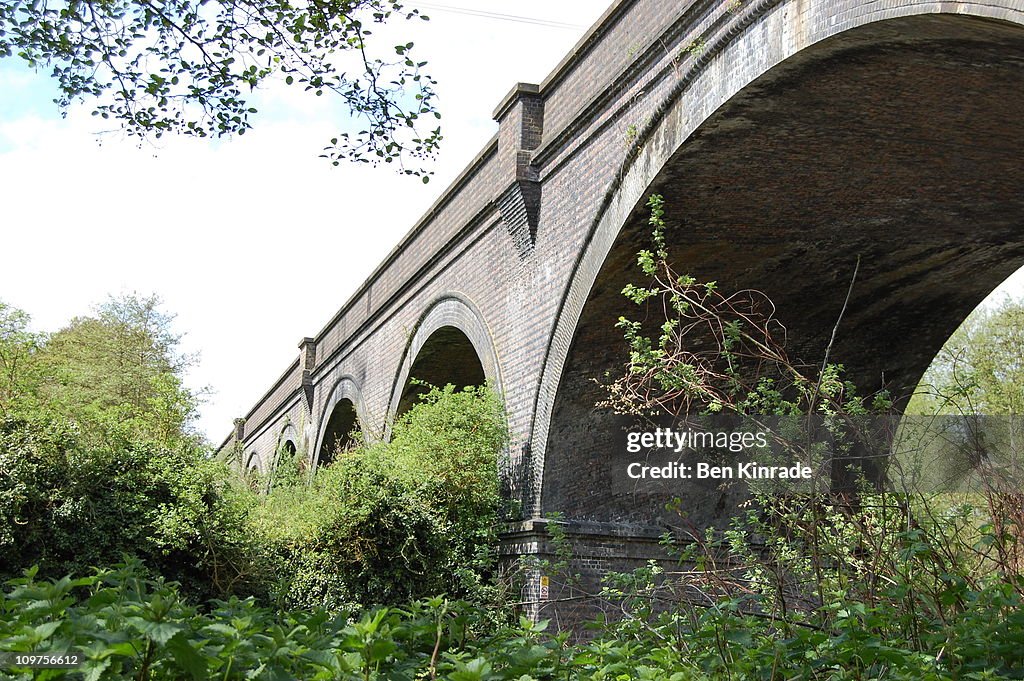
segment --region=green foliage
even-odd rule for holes
[[[812,414],[835,420],[887,413],[893,405],[887,393],[860,395],[853,384],[843,379],[844,366],[826,361],[819,367],[802,366],[790,361],[784,344],[785,328],[774,316],[775,307],[766,295],[756,290],[722,291],[716,281],[699,281],[690,275],[676,273],[670,261],[666,235],[669,228],[663,196],[654,194],[648,200],[652,248],[638,251],[637,266],[647,283],[628,283],[621,295],[642,309],[643,322],[622,316],[617,323],[629,349],[629,360],[622,376],[608,386],[609,398],[600,406],[609,406],[622,413],[647,415],[665,413],[681,416],[727,412],[742,415],[790,416]]]
[[[86,678],[187,679],[569,679],[974,679],[1024,676],[1020,529],[1024,520],[1018,495],[988,496],[988,507],[926,503],[866,489],[852,497],[763,496],[728,529],[673,537],[679,570],[653,563],[632,573],[610,576],[604,595],[622,617],[589,623],[590,641],[569,645],[566,635],[548,635],[545,622],[508,624],[509,611],[495,608],[493,536],[501,514],[496,461],[507,439],[504,415],[490,390],[434,389],[394,426],[392,440],[341,452],[311,479],[301,469],[302,454],[281,461],[271,479],[251,490],[220,462],[209,461],[183,431],[183,421],[151,408],[153,378],[176,376],[174,339],[117,316],[78,320],[54,341],[29,335],[25,318],[7,311],[0,353],[20,358],[5,395],[11,412],[0,431],[0,573],[12,577],[31,564],[39,565],[10,583],[0,608],[0,651],[81,652]],[[676,391],[703,390],[707,411],[823,415],[830,427],[891,406],[884,395],[862,398],[837,364],[824,364],[813,382],[792,370],[752,314],[722,321],[718,357],[678,356],[689,313],[721,320],[718,288],[665,270],[665,241],[656,239],[651,266],[657,292],[635,302],[664,295],[678,315],[650,330],[635,321],[623,323],[642,377]],[[557,567],[570,566],[569,546],[556,516],[550,525]],[[775,360],[775,375],[749,375],[741,368],[752,356]],[[126,553],[146,562],[148,571],[135,562],[86,577],[91,565],[112,565]],[[42,416],[25,418],[25,399],[50,405]],[[37,678],[73,677],[76,672],[51,669]],[[116,414],[140,421],[118,429]],[[16,678],[35,678],[31,670],[9,669]],[[25,367],[47,366],[40,374],[20,373]],[[123,371],[115,380],[105,373],[114,365]]]
[[[181,441],[195,439],[188,432],[198,406],[198,397],[183,386],[183,375],[195,358],[177,352],[180,337],[172,332],[173,316],[160,311],[160,298],[129,295],[110,299],[96,308],[93,316],[75,318],[64,328],[53,334],[38,348],[34,359],[39,375],[37,401],[40,408],[76,422],[90,435],[99,438],[130,437],[173,446]]]
[[[1005,548],[1017,540],[992,529],[1001,523],[980,523],[979,519],[1008,519],[999,507],[950,507],[940,498],[909,499],[898,495],[865,493],[855,504],[809,496],[762,496],[757,509],[735,519],[730,531],[691,536],[677,544],[685,568],[673,582],[630,592],[623,607],[633,631],[658,631],[666,645],[683,647],[688,664],[714,678],[727,674],[740,679],[828,678],[833,679],[890,679],[1018,678],[1024,671],[1024,585],[1016,563],[1007,562]],[[673,607],[659,613],[652,605],[672,593]]]
[[[968,317],[942,348],[925,374],[908,404],[901,425],[899,456],[902,467],[917,484],[949,491],[1002,488],[1011,492],[1019,488],[1021,442],[1024,425],[1019,417],[1024,406],[1024,304],[1007,300],[1000,307],[977,310]]]
[[[402,609],[381,608],[358,615],[348,612],[329,613],[320,609],[280,613],[257,606],[252,599],[217,601],[209,612],[201,612],[183,600],[174,584],[144,578],[137,564],[129,564],[88,577],[45,582],[29,576],[11,582],[0,607],[0,651],[59,650],[82,653],[85,679],[289,679],[415,679],[427,674],[453,679],[472,679],[478,667],[476,651],[485,643],[473,637],[475,614],[466,604],[435,599],[414,603]],[[521,670],[528,667],[509,632],[502,641],[489,644],[506,667],[516,663]],[[62,678],[80,673],[57,669],[36,678],[30,670],[13,670],[17,679]],[[521,635],[536,637],[528,623]]]
[[[988,678],[1024,676],[1021,551],[1018,540],[1024,523],[1018,487],[1003,494],[990,485],[986,507],[953,507],[943,499],[917,501],[905,494],[881,494],[856,477],[870,471],[873,484],[884,485],[885,475],[869,465],[855,471],[839,471],[831,465],[831,491],[820,495],[754,495],[749,511],[724,532],[681,531],[671,544],[681,557],[680,569],[667,578],[659,565],[613,578],[603,595],[616,601],[626,619],[614,628],[617,636],[646,642],[672,663],[650,677],[663,679],[670,668],[688,678],[788,679],[793,678],[864,679]],[[660,197],[650,198],[653,249],[638,253],[638,267],[649,283],[627,286],[622,293],[644,310],[643,321],[619,320],[631,354],[623,376],[610,385],[608,405],[629,414],[667,413],[686,420],[696,414],[731,412],[738,423],[779,424],[770,434],[775,444],[814,462],[825,453],[832,464],[860,460],[889,461],[892,449],[888,431],[873,432],[871,416],[892,414],[892,399],[884,392],[864,396],[845,376],[844,366],[830,361],[828,346],[819,366],[801,366],[788,359],[770,299],[756,291],[723,292],[714,284],[674,272],[666,249],[664,207]],[[960,396],[979,402],[984,389],[1011,414],[1014,388],[998,385],[1004,380],[1015,381],[1021,345],[1013,325],[1003,318],[986,341],[961,350],[961,359],[970,355],[970,380],[959,384]],[[804,423],[827,434],[825,452],[809,441]],[[773,420],[760,415],[799,417]]]
[[[545,623],[526,619],[494,628],[479,605],[433,597],[402,606],[332,612],[317,607],[283,612],[259,607],[252,599],[219,601],[203,612],[185,602],[174,584],[145,578],[134,563],[81,578],[42,581],[32,572],[9,583],[0,608],[0,651],[81,652],[86,679],[332,679],[488,681],[538,679],[642,681],[830,679],[888,680],[1020,678],[1024,671],[1024,620],[1020,578],[1001,570],[985,540],[1002,541],[984,533],[975,544],[960,543],[964,526],[980,508],[935,515],[909,507],[898,498],[878,496],[860,508],[809,504],[810,499],[762,500],[763,511],[738,519],[732,530],[680,544],[682,566],[671,583],[657,584],[666,573],[654,564],[627,575],[612,575],[605,595],[618,601],[621,617],[590,622],[588,640],[570,645],[565,634],[548,635]],[[77,672],[54,670],[35,678],[30,670],[11,668],[17,679],[74,677]]]
[[[29,409],[35,403],[33,398],[39,379],[39,372],[34,359],[40,345],[43,341],[39,334],[29,331],[30,318],[27,314],[0,301],[0,417]]]
[[[500,504],[496,462],[507,438],[505,421],[496,397],[487,389],[457,392],[450,388],[432,390],[394,426],[392,440],[338,453],[333,464],[318,471],[309,487],[297,483],[296,476],[277,476],[270,492],[255,505],[250,520],[254,533],[266,547],[279,577],[271,589],[277,601],[292,606],[341,608],[354,603],[394,604],[437,593],[460,597],[486,598],[488,578],[494,566],[493,546]]]
[[[0,576],[8,578],[35,564],[43,576],[56,577],[118,562],[126,555],[138,556],[161,575],[180,581],[187,592],[198,599],[245,591],[251,576],[242,571],[251,563],[249,555],[254,549],[244,531],[244,500],[229,487],[233,476],[224,464],[208,460],[198,447],[165,448],[146,441],[123,439],[100,442],[82,437],[75,425],[59,420],[6,420],[0,423]]]
[[[699,57],[704,53],[708,46],[704,38],[697,38],[690,42],[684,49],[684,53],[688,54],[695,58]]]
[[[277,453],[276,464],[271,472],[265,476],[270,479],[266,481],[270,488],[276,491],[279,497],[286,490],[304,486],[308,482],[309,470],[309,457],[302,451],[289,452],[282,444]],[[258,490],[262,488],[265,481],[260,478],[265,477],[249,469],[245,474],[250,477],[251,487]]]
[[[921,381],[918,391],[908,408],[908,412],[914,413],[1010,415],[1024,414],[1024,303],[1006,301],[999,308],[975,311],[958,329],[943,347]]]
[[[433,391],[395,426],[393,440],[345,452],[334,465],[320,470],[310,485],[293,461],[283,461],[267,495],[263,483],[251,489],[226,462],[210,460],[197,446],[162,447],[149,438],[108,431],[104,439],[83,437],[75,425],[60,419],[6,420],[0,434],[0,577],[12,577],[32,564],[38,565],[42,576],[56,577],[118,562],[125,555],[137,557],[158,574],[180,582],[188,596],[200,599],[249,594],[290,606],[323,606],[335,609],[370,603],[394,604],[437,593],[481,599],[492,597],[493,548],[500,504],[496,460],[508,436],[497,397],[485,390],[456,392],[450,389]]]
[[[268,479],[246,478],[227,461],[213,461],[188,428],[198,401],[182,384],[181,375],[191,359],[177,352],[178,339],[155,298],[116,297],[47,338],[29,333],[25,314],[0,307],[4,420],[0,424],[0,577],[12,577],[34,563],[46,578],[113,564],[126,555],[141,559],[155,573],[180,582],[185,593],[194,599],[253,594],[269,602],[342,608],[354,603],[397,603],[436,593],[487,599],[499,505],[497,461],[508,436],[500,404],[489,391],[434,390],[395,425],[391,441],[337,453],[338,462],[310,480],[305,453],[281,457]]]
[[[0,415],[15,419],[65,421],[73,425],[83,438],[109,446],[125,440],[146,441],[158,447],[191,447],[199,438],[191,428],[201,398],[184,386],[183,375],[195,359],[178,351],[180,337],[172,333],[173,317],[161,311],[159,297],[115,296],[95,308],[93,315],[74,318],[65,328],[49,335],[30,332],[27,315],[0,302]]]
[[[159,573],[180,581],[188,594],[201,598],[247,591],[256,581],[251,573],[254,548],[243,527],[248,499],[233,487],[234,476],[224,463],[212,462],[190,426],[199,400],[183,386],[182,375],[193,359],[177,351],[179,339],[171,329],[173,318],[161,311],[157,297],[121,296],[98,306],[92,316],[79,317],[51,336],[29,333],[27,315],[0,305],[0,357],[4,371],[0,393],[0,576],[10,577],[35,563],[43,576],[58,576],[120,561],[124,555],[138,556]]]
[[[281,613],[258,607],[251,599],[218,602],[210,612],[199,612],[181,599],[174,585],[140,578],[137,566],[128,565],[90,577],[46,583],[29,576],[12,582],[4,600],[0,628],[0,650],[36,650],[40,646],[83,653],[85,679],[329,679],[395,681],[430,678],[457,681],[545,678],[571,670],[563,638],[542,638],[546,626],[525,620],[488,634],[480,609],[468,603],[437,598],[417,601],[401,608],[375,608],[362,613],[332,613],[319,609]],[[42,678],[64,678],[78,673],[56,670]],[[33,678],[30,671],[14,669],[17,678]]]
[[[118,122],[130,137],[161,137],[165,132],[201,137],[245,134],[255,111],[247,94],[275,78],[319,96],[325,92],[337,94],[364,128],[357,133],[341,133],[324,151],[331,160],[350,158],[365,162],[421,160],[434,156],[441,137],[439,128],[424,133],[417,130],[422,118],[440,117],[434,104],[434,81],[420,70],[426,64],[412,58],[412,42],[395,46],[390,56],[378,57],[371,55],[373,25],[386,23],[391,17],[426,18],[395,0],[331,0],[307,4],[275,0],[210,1],[206,0],[115,0],[50,3],[20,1],[0,3],[0,58],[17,57],[32,68],[47,68],[59,87],[58,105],[64,110],[77,100],[97,99],[94,115]],[[422,168],[402,168],[405,173],[426,176]]]

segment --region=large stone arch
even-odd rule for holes
[[[339,407],[350,405],[354,412],[354,420],[353,425],[357,425],[365,438],[369,438],[370,434],[367,430],[368,421],[366,407],[361,390],[353,377],[346,375],[339,378],[331,390],[318,419],[317,433],[313,448],[309,455],[310,465],[314,471],[319,464],[322,450],[331,424],[332,416]]]
[[[465,296],[459,293],[448,293],[434,300],[428,307],[417,323],[401,360],[392,388],[388,414],[389,427],[397,416],[414,366],[428,342],[442,334],[452,331],[453,340],[467,340],[480,365],[484,378],[498,393],[502,393],[501,371],[492,335],[477,307]]]
[[[679,77],[678,85],[638,134],[634,151],[592,225],[561,306],[546,355],[535,407],[531,446],[534,457],[534,494],[528,510],[538,516],[545,507],[542,499],[552,416],[564,372],[587,305],[617,243],[629,224],[637,225],[645,197],[653,190],[690,181],[678,172],[695,166],[684,158],[687,144],[707,155],[730,134],[742,134],[745,126],[763,125],[773,100],[769,97],[758,103],[740,97],[745,91],[772,95],[772,89],[804,68],[844,55],[870,61],[873,50],[912,51],[929,42],[951,41],[964,59],[986,56],[985,43],[990,39],[996,50],[1012,44],[1011,60],[1019,60],[1024,12],[1021,2],[947,3],[904,1],[884,4],[859,0],[811,3],[802,0],[770,1],[750,5],[733,27],[706,45],[700,58]],[[905,283],[926,281],[926,277],[914,278],[912,269],[939,270],[961,260],[985,270],[971,289],[960,292],[947,321],[929,330],[929,342],[953,328],[973,306],[1019,264],[1024,253],[1018,242],[1002,249],[997,241],[1021,224],[1015,211],[993,240],[988,254],[984,243],[974,250],[923,250],[901,264],[907,270],[893,275],[891,282],[877,281],[876,292],[891,296]],[[981,59],[976,78],[1013,76],[1013,69],[1002,63],[997,74]],[[823,305],[808,316],[816,324],[829,315],[834,324],[838,306]],[[795,234],[791,230],[764,237],[779,252]],[[710,248],[691,248],[696,270],[713,259]],[[776,251],[780,272],[789,271],[793,277],[808,276],[795,260],[782,270],[784,256]],[[836,271],[830,284],[845,283],[853,266],[852,257],[841,271]],[[742,115],[731,119],[718,114],[731,102]],[[1011,108],[1020,104],[1017,93],[999,93]],[[692,273],[715,279],[713,266]],[[928,324],[928,310],[912,318],[915,323]],[[709,173],[698,174],[692,188],[709,179]],[[918,300],[934,302],[925,292],[914,290]],[[877,309],[863,319],[876,319],[886,311]],[[932,356],[937,347],[929,347],[918,354]],[[614,278],[607,278],[605,289],[614,290]],[[729,179],[746,179],[724,177],[721,183],[729,193]],[[795,149],[794,164],[806,161]],[[950,121],[948,108],[938,126]],[[1006,130],[988,130],[987,135],[998,135]],[[1020,135],[1016,133],[1012,147],[1018,148]],[[855,185],[859,178],[851,172],[849,181]],[[616,257],[636,252],[625,248]],[[755,166],[760,159],[753,156],[748,162]],[[830,168],[834,178],[842,168]],[[635,229],[634,240],[645,232]],[[756,253],[765,255],[769,245]]]

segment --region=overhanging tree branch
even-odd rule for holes
[[[411,42],[389,48],[395,59],[381,58],[389,52],[368,39],[367,24],[384,24],[396,16],[408,19],[427,19],[416,10],[406,10],[399,0],[330,0],[294,4],[286,0],[106,0],[102,2],[71,0],[57,5],[20,0],[0,6],[0,57],[19,58],[32,68],[51,67],[60,92],[55,102],[65,111],[77,101],[93,100],[94,115],[116,121],[127,135],[141,139],[173,133],[199,137],[219,137],[244,134],[251,126],[251,116],[257,112],[246,93],[284,77],[286,85],[298,84],[318,96],[326,89],[341,97],[355,122],[361,122],[359,133],[340,132],[320,154],[336,164],[342,159],[373,163],[397,163],[402,173],[426,177],[441,139],[440,129],[421,129],[426,116],[440,117],[435,104],[434,80],[421,71],[425,63],[411,58]],[[350,53],[357,60],[353,77],[340,67]]]

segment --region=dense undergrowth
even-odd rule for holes
[[[500,503],[496,462],[508,436],[498,398],[487,388],[460,391],[432,389],[417,406],[395,424],[390,441],[363,445],[339,454],[333,464],[319,471],[308,486],[302,476],[288,473],[294,462],[283,462],[284,473],[269,481],[271,493],[255,496],[246,523],[265,551],[274,557],[274,578],[267,595],[270,601],[286,607],[351,607],[355,604],[395,604],[438,593],[484,601],[494,594],[489,578],[495,566],[494,548]]]
[[[599,599],[616,606],[616,616],[588,623],[588,641],[574,642],[522,617],[517,623],[498,624],[481,601],[455,601],[440,597],[414,600],[399,606],[364,608],[269,608],[252,598],[216,600],[199,607],[174,584],[152,577],[136,562],[75,579],[40,580],[33,571],[8,583],[0,611],[0,638],[3,650],[73,652],[82,655],[84,679],[448,679],[452,681],[555,679],[684,681],[690,679],[988,679],[1024,677],[1024,581],[1004,561],[1012,539],[981,520],[984,510],[960,506],[935,515],[883,496],[857,508],[832,504],[772,503],[736,522],[732,530],[681,543],[678,568],[666,570],[654,565],[631,574],[613,575]],[[12,678],[64,678],[68,670],[33,671],[11,667]]]
[[[457,598],[486,598],[495,561],[491,550],[499,512],[496,460],[507,435],[497,398],[486,388],[459,392],[437,388],[395,425],[391,441],[366,445],[345,453],[310,481],[304,476],[279,476],[269,493],[254,491],[225,463],[206,458],[198,447],[169,448],[127,438],[110,443],[82,438],[61,421],[6,420],[0,430],[0,572],[0,577],[12,578],[34,565],[41,577],[88,574],[89,567],[113,565],[127,556],[139,559],[158,576],[178,582],[182,593],[198,602],[218,598],[254,596],[262,602],[283,607],[347,608],[354,605],[395,604],[442,592]]]
[[[897,487],[846,481],[819,495],[760,494],[723,530],[692,528],[682,516],[663,538],[670,560],[608,577],[599,592],[584,593],[573,572],[579,566],[556,520],[551,533],[557,562],[525,564],[519,575],[547,575],[575,585],[572,597],[598,602],[608,615],[577,626],[574,637],[521,617],[518,605],[549,612],[554,603],[514,603],[522,586],[496,574],[495,532],[503,514],[495,464],[508,438],[500,405],[490,390],[436,389],[394,425],[391,440],[337,452],[333,463],[310,477],[301,469],[308,452],[280,461],[269,479],[243,479],[234,465],[212,459],[187,427],[195,402],[178,381],[172,340],[147,306],[116,304],[95,320],[80,320],[46,340],[26,334],[23,318],[0,310],[0,361],[29,369],[0,375],[0,575],[6,582],[0,606],[0,652],[73,653],[82,656],[80,670],[34,670],[7,664],[0,672],[15,678],[158,679],[595,680],[973,679],[1024,678],[1023,498],[1013,477],[983,461],[973,469],[986,485],[964,496],[879,492]],[[759,316],[756,303],[677,275],[667,266],[658,201],[653,202],[656,250],[639,256],[645,275],[664,272],[664,283],[629,290],[640,305],[661,295],[678,314],[649,338],[640,324],[622,322],[632,351],[627,375],[612,385],[612,401],[631,413],[684,406],[686,411],[819,415],[846,438],[860,416],[893,408],[885,393],[862,397],[832,364],[810,377],[771,341],[775,321]],[[684,334],[710,323],[724,334],[710,351],[696,355]],[[737,368],[751,361],[762,370],[748,375]]]

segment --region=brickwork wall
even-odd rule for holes
[[[614,620],[622,615],[619,603],[600,596],[605,578],[611,573],[628,573],[647,566],[652,559],[667,571],[673,569],[677,563],[662,546],[660,532],[649,527],[618,524],[559,521],[561,538],[553,541],[550,529],[553,521],[534,520],[508,527],[498,551],[507,566],[503,574],[524,577],[527,584],[523,595],[524,611],[535,619],[549,619],[554,630],[571,629],[581,622],[596,619],[600,614]],[[531,563],[517,565],[514,561],[528,555]],[[586,638],[587,631],[576,628],[575,638]],[[562,558],[567,551],[572,556],[565,565]]]
[[[294,429],[297,435],[296,448],[301,449],[305,444],[305,433],[310,422],[309,414],[296,393],[290,399],[279,405],[277,410],[272,414],[272,418],[264,423],[257,429],[250,428],[248,419],[245,426],[245,437],[243,445],[244,460],[256,460],[259,470],[265,473],[269,472],[275,460],[279,446],[283,443],[282,436],[287,431]]]

